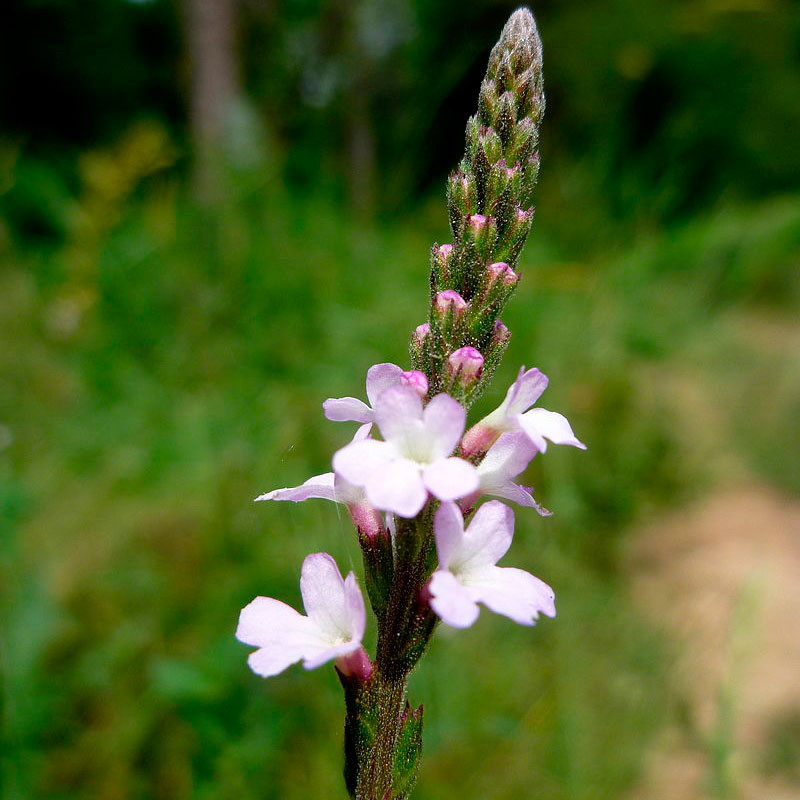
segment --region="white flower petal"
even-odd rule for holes
[[[458,506],[451,502],[443,502],[436,512],[434,520],[434,529],[436,549],[440,567],[445,570],[449,569],[453,555],[458,553],[464,536],[463,517],[462,513]]]
[[[372,409],[359,399],[352,397],[345,397],[341,398],[329,398],[323,402],[323,410],[326,418],[333,421],[354,421],[362,423],[371,423],[373,420],[373,413]]]
[[[470,577],[467,585],[473,592],[473,596],[494,612],[506,616],[520,624],[533,626],[540,613],[550,617],[555,617],[554,593],[548,585],[531,574],[521,569],[492,566]]]
[[[400,383],[402,372],[402,368],[392,363],[381,363],[373,366],[368,370],[366,380],[366,392],[371,406],[375,406],[376,400],[383,391],[391,387]]]
[[[375,473],[396,457],[396,450],[389,443],[368,439],[353,442],[336,452],[333,458],[334,471],[350,483],[357,486],[364,486]]]
[[[265,501],[269,500],[298,502],[313,498],[324,499],[336,502],[343,502],[337,499],[337,494],[334,488],[334,473],[330,472],[310,478],[298,487],[278,489],[259,496],[254,501]]]
[[[431,577],[428,587],[432,597],[429,604],[433,610],[446,624],[459,628],[465,628],[471,626],[479,616],[479,609],[466,588],[462,586],[450,572],[443,570],[437,570]]]
[[[290,606],[273,598],[259,596],[241,610],[235,636],[238,640],[246,644],[260,647],[272,644],[283,639],[287,641],[307,642],[310,632],[307,618]]]
[[[421,510],[427,500],[428,495],[417,464],[405,458],[398,458],[376,470],[365,487],[366,497],[375,508],[386,511],[391,511],[405,518],[412,518]]]
[[[303,649],[293,649],[287,646],[283,647],[274,646],[261,648],[250,654],[247,660],[249,665],[253,672],[262,677],[271,677],[280,673],[303,657]]]
[[[318,636],[307,618],[286,604],[272,598],[257,597],[241,611],[236,636],[240,641],[261,648],[249,656],[248,662],[252,670],[263,677],[269,677],[279,673],[302,658],[309,648],[315,646]]]
[[[479,479],[477,470],[471,463],[457,457],[443,458],[425,468],[423,472],[423,479],[426,487],[434,496],[443,501],[453,500],[469,494],[477,489],[479,485]]]
[[[516,503],[521,506],[534,508],[541,516],[551,516],[552,512],[545,508],[535,500],[530,489],[515,483],[510,480],[504,484],[491,487],[493,488],[483,490],[486,494],[509,500]]]
[[[399,450],[404,451],[403,443],[410,437],[417,438],[421,427],[423,411],[421,398],[411,387],[403,385],[397,385],[384,390],[376,400],[374,410],[376,422],[386,442],[396,442]]]
[[[479,508],[465,531],[461,545],[451,558],[451,570],[460,578],[493,565],[506,553],[512,542],[514,526],[514,515],[512,509],[499,501],[489,501]]]
[[[309,652],[304,659],[304,667],[309,670],[316,668],[322,664],[353,652],[361,647],[360,639],[325,647],[320,647]]]
[[[432,460],[439,458],[444,458],[451,455],[463,434],[466,420],[466,411],[463,406],[447,394],[441,393],[432,398],[425,408],[423,415],[423,422],[426,436],[430,438],[432,444],[431,448]]]
[[[549,379],[539,370],[535,368],[525,371],[523,366],[516,381],[509,389],[504,403],[507,415],[514,415],[521,414],[536,402],[548,386]]]
[[[536,447],[524,432],[503,434],[489,450],[484,458],[477,467],[480,480],[480,487],[487,493],[492,493],[492,490],[506,484],[525,469],[538,451]]]
[[[326,553],[314,553],[306,557],[303,563],[301,574],[300,587],[304,605],[309,618],[319,633],[321,642],[326,642],[331,646],[351,639],[354,632],[354,621],[348,596],[346,595],[344,581],[334,559]]]
[[[346,577],[344,583],[344,587],[345,597],[353,641],[360,643],[364,636],[366,625],[366,611],[364,599],[358,584],[355,574],[351,571]]]
[[[354,442],[363,440],[369,437],[372,427],[372,422],[368,422],[368,423],[361,425],[357,430],[352,440]]]
[[[365,496],[362,488],[356,486],[348,482],[344,477],[339,474],[335,474],[334,481],[334,490],[336,502],[350,506],[364,502]]]
[[[559,413],[540,408],[534,408],[519,417],[519,422],[522,428],[532,441],[543,453],[546,449],[546,442],[543,440],[548,439],[555,444],[562,444],[571,445],[582,449],[586,449],[585,445],[581,442],[575,436],[567,419]]]

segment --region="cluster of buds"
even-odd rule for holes
[[[449,176],[447,188],[448,211],[453,242],[434,246],[431,256],[429,337],[413,336],[411,348],[413,364],[430,377],[430,396],[446,388],[468,407],[474,401],[497,367],[508,341],[508,336],[495,337],[497,320],[519,281],[517,262],[532,225],[534,210],[530,204],[539,169],[538,137],[545,106],[542,78],[542,47],[532,15],[523,8],[512,16],[491,53],[486,76],[480,90],[477,114],[468,120],[465,154],[457,170]],[[454,386],[449,355],[465,347],[476,349],[484,360],[479,377]],[[457,306],[445,314],[445,299],[458,297]]]
[[[252,670],[267,678],[300,661],[309,669],[333,660],[345,692],[345,779],[354,800],[405,800],[415,779],[422,741],[422,707],[413,710],[406,699],[406,680],[426,648],[438,622],[464,629],[476,621],[481,605],[522,625],[533,625],[540,615],[555,616],[554,593],[547,584],[525,570],[496,565],[513,544],[514,512],[503,500],[550,515],[516,479],[549,443],[584,447],[563,415],[534,406],[549,382],[539,370],[521,368],[500,406],[468,429],[467,409],[492,374],[508,344],[511,333],[498,317],[519,281],[517,258],[530,228],[533,210],[527,207],[538,170],[537,139],[543,108],[540,41],[530,11],[522,8],[513,14],[491,56],[476,115],[468,123],[466,156],[447,184],[453,243],[433,247],[430,316],[411,336],[412,370],[387,362],[370,367],[366,377],[366,402],[354,397],[330,398],[322,406],[328,420],[360,423],[353,439],[334,454],[331,471],[310,478],[300,486],[273,490],[256,499],[299,502],[318,497],[346,507],[363,553],[365,588],[379,627],[374,659],[365,650],[366,604],[353,572],[343,577],[331,555],[310,554],[302,565],[300,585],[306,615],[273,598],[258,597],[242,610],[236,637],[257,649],[248,658]]]

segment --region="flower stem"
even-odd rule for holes
[[[408,677],[422,654],[433,631],[435,619],[426,604],[420,601],[420,593],[431,571],[432,521],[430,512],[423,512],[416,520],[398,520],[397,555],[392,583],[383,613],[379,615],[379,632],[375,670],[367,683],[352,682],[343,678],[348,711],[345,726],[346,778],[351,796],[357,800],[405,800],[414,784],[421,751],[422,707],[411,709],[406,698]]]
[[[390,679],[378,673],[374,677],[370,688],[375,724],[372,746],[362,754],[363,762],[359,770],[359,778],[355,794],[356,800],[401,800],[408,795],[393,793],[393,777],[395,760],[395,751],[404,723],[403,713],[406,703],[407,678]]]

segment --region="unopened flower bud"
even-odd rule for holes
[[[476,154],[478,150],[482,151],[486,158],[487,166],[490,166],[500,160],[503,156],[503,151],[504,147],[503,142],[497,132],[491,127],[480,132]]]
[[[474,245],[477,256],[479,261],[484,261],[488,259],[497,239],[497,226],[493,217],[479,214],[474,214],[467,218],[467,225],[466,236]]]
[[[487,273],[489,284],[493,285],[498,282],[501,282],[503,286],[510,287],[515,285],[519,279],[517,275],[506,262],[496,262],[491,264],[487,268]]]
[[[528,237],[533,221],[535,208],[531,207],[527,211],[519,207],[512,217],[507,228],[504,232],[501,240],[498,244],[496,252],[502,255],[503,259],[513,263],[518,257]]]
[[[423,399],[427,394],[429,386],[428,380],[425,374],[418,370],[412,370],[401,373],[400,379],[402,384],[409,386]]]
[[[432,260],[431,264],[432,272],[432,285],[436,287],[444,285],[452,284],[451,265],[453,246],[452,244],[444,244],[442,245],[435,245],[432,250]]]
[[[447,195],[448,209],[452,231],[456,234],[465,218],[477,210],[477,187],[474,175],[460,170],[451,174],[448,180]]]
[[[430,323],[423,323],[417,326],[412,336],[416,342],[421,346],[430,331]]]
[[[500,345],[505,344],[511,339],[511,333],[507,326],[499,319],[495,321],[491,341],[492,345]]]
[[[479,378],[483,368],[484,363],[484,359],[480,352],[476,348],[469,346],[460,348],[448,356],[448,372],[451,378],[457,379],[463,385],[468,385],[475,382]]]
[[[443,316],[452,313],[459,318],[466,308],[468,304],[458,292],[454,290],[445,290],[437,293],[434,300],[434,309],[439,315]]]
[[[525,163],[535,154],[538,141],[538,125],[529,117],[525,117],[516,124],[513,131],[509,145],[508,156],[509,160],[513,163]]]
[[[494,81],[490,80],[484,80],[481,85],[478,102],[478,116],[481,123],[485,126],[491,125],[496,115],[496,108],[498,100],[497,90]]]
[[[517,116],[517,105],[513,91],[506,91],[499,98],[494,126],[498,134],[500,139],[504,144],[508,143],[512,136]]]

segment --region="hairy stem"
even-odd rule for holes
[[[363,762],[359,770],[359,778],[355,794],[356,800],[382,800],[390,798],[394,800],[402,800],[406,795],[393,793],[393,769],[395,762],[395,749],[399,740],[404,721],[403,714],[406,704],[407,678],[388,678],[379,672],[374,675],[370,689],[372,710],[375,720],[374,737],[369,751],[362,754]]]

